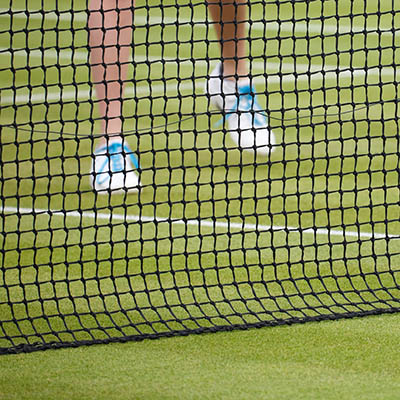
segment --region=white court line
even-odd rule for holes
[[[58,52],[55,48],[50,48],[45,50],[35,49],[27,51],[25,48],[21,49],[8,48],[0,47],[0,56],[16,57],[20,58],[37,59],[45,59],[65,61],[70,63],[67,65],[61,65],[61,67],[71,66],[71,62],[82,61],[86,64],[89,60],[89,55],[88,51],[67,49],[62,49]],[[152,62],[163,61],[172,62],[177,60],[176,58],[168,57],[162,57],[164,58],[149,56],[135,54],[134,59],[130,56],[128,60],[130,62],[145,62],[147,61]],[[35,66],[38,66],[37,62]]]
[[[59,65],[62,67],[67,67],[78,61],[84,62],[84,64],[74,64],[77,65],[86,65],[89,61],[89,52],[82,50],[73,50],[69,48],[61,49],[58,52],[55,48],[50,48],[43,50],[39,49],[27,50],[24,48],[19,49],[0,47],[0,56],[8,56],[10,59],[16,57],[20,58],[37,59],[45,61],[66,61],[69,63],[65,65]],[[173,63],[177,64],[177,59],[172,57],[165,56],[161,57],[147,55],[141,55],[135,54],[134,58],[130,57],[128,58],[128,62],[132,62],[141,63],[148,62],[152,63],[161,62]],[[193,59],[188,59],[186,60],[179,60],[179,64],[199,62]],[[35,63],[35,68],[41,64]],[[32,62],[34,61],[30,60],[28,61]]]
[[[51,210],[32,208],[8,207],[0,207],[0,214],[18,214],[43,215],[65,217],[69,217],[97,219],[110,221],[117,220],[139,222],[146,222],[176,224],[190,226],[203,227],[233,229],[254,231],[259,232],[266,231],[320,235],[374,239],[400,239],[400,235],[395,235],[373,232],[358,232],[338,229],[316,228],[310,228],[304,229],[296,227],[269,225],[241,223],[235,222],[215,221],[200,219],[186,219],[188,220],[166,218],[154,216],[147,216],[129,215],[109,213],[101,213],[86,211],[81,212],[77,211]]]
[[[382,77],[393,79],[393,82],[398,81],[400,77],[400,68],[393,68],[389,67],[381,68],[376,67],[365,70],[354,70],[334,68],[330,70],[326,68],[311,70],[301,73],[287,73],[281,74],[273,73],[274,75],[265,78],[260,76],[253,79],[253,83],[257,85],[266,85],[293,82],[306,82],[326,80],[325,81],[335,80],[339,81],[347,79],[359,78]],[[94,98],[94,90],[76,88],[67,86],[67,88],[53,92],[45,88],[38,88],[39,93],[17,93],[15,97],[14,89],[7,89],[8,94],[0,94],[0,106],[6,106],[24,104],[28,102],[32,104],[36,103],[40,104],[45,101],[50,103],[54,102],[76,100],[82,101]],[[124,99],[131,99],[136,97],[140,100],[150,96],[175,92],[175,97],[181,94],[185,91],[204,90],[204,79],[198,79],[191,81],[191,78],[185,78],[186,82],[182,82],[178,84],[170,79],[166,84],[160,83],[153,83],[149,85],[140,85],[127,87],[124,94]]]
[[[56,92],[47,92],[32,94],[2,95],[0,90],[0,106],[6,106],[30,103],[33,104],[40,104],[44,102],[53,103],[63,102],[77,100],[82,101],[90,99],[95,100],[95,94],[94,90],[86,89],[77,89],[69,88]],[[184,91],[194,89],[199,90],[203,88],[205,84],[198,82],[194,84],[191,82],[185,82],[178,85],[174,83],[165,85],[161,84],[156,84],[149,86],[133,86],[130,88],[126,88],[124,95],[124,99],[127,100],[136,98],[141,99],[147,98],[151,95],[157,95],[164,94],[173,90],[180,94]]]
[[[274,22],[263,22],[257,21],[251,24],[251,30],[270,32],[314,33],[317,34],[326,33],[333,34],[338,33],[342,34],[349,33],[367,33],[392,34],[396,35],[400,34],[400,29],[384,28],[375,27],[371,28],[358,25],[352,25],[340,23],[334,24],[330,23],[326,24],[321,20],[312,20],[297,22],[288,21]],[[63,11],[58,15],[54,12],[47,12],[43,15],[38,11],[29,11],[29,17],[25,14],[26,10],[20,9],[12,9],[13,18],[21,19],[40,20],[45,19],[51,21],[60,21],[68,22],[73,21],[86,23],[88,19],[86,11],[72,12],[67,12]],[[179,25],[195,23],[195,27],[204,29],[204,19],[196,20],[192,20],[183,18],[146,16],[134,15],[134,25],[138,28],[143,27],[147,24],[156,26],[162,23],[169,24],[173,24],[178,23]],[[5,8],[0,8],[0,17],[10,17],[10,10]]]

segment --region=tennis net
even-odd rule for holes
[[[9,0],[0,9],[0,354],[24,351],[266,326],[400,311],[399,105],[400,57],[400,6],[393,0],[339,0],[222,2],[137,0],[135,6],[129,0],[68,0],[63,1]]]

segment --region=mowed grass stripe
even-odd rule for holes
[[[365,26],[339,22],[335,24],[311,19],[310,20],[297,22],[290,21],[270,22],[257,20],[252,22],[249,29],[253,31],[274,32],[310,33],[311,34],[338,34],[355,33],[371,33],[395,35],[400,35],[400,29],[394,29],[393,27]],[[14,9],[0,8],[0,18],[5,17],[10,18],[10,10],[14,19],[26,19],[36,21],[40,21],[45,20],[55,22],[72,22],[86,23],[88,19],[88,15],[86,11],[71,12],[69,11],[61,11],[58,15],[54,12],[45,12],[37,10],[33,11],[28,11],[21,9]],[[207,29],[204,25],[206,21],[203,19],[162,16],[138,15],[134,15],[134,26],[137,28],[146,28],[153,25],[156,26],[162,23],[168,25],[175,25],[195,24],[194,28],[198,28]],[[212,25],[212,20],[207,21]]]
[[[259,76],[253,79],[255,85],[269,85],[277,83],[339,80],[358,78],[362,79],[370,77],[374,77],[397,80],[400,75],[400,68],[388,67],[378,67],[366,69],[352,68],[348,66],[328,65],[330,64],[316,65],[302,63],[274,62],[265,62],[257,61],[251,63],[250,67],[255,75],[270,68],[270,76],[265,77]],[[75,84],[62,89],[51,87],[38,87],[31,89],[25,88],[13,89],[5,88],[0,99],[0,105],[4,106],[31,103],[54,102],[74,100],[86,100],[92,98],[94,94],[94,90],[88,87],[88,83]],[[164,84],[158,80],[154,83],[150,84],[127,85],[125,89],[125,98],[143,97],[147,97],[153,94],[160,94],[173,91],[177,93],[195,90],[204,90],[204,78],[196,79],[193,75],[181,79],[186,82],[177,83],[175,78],[169,79]],[[78,52],[66,51],[57,52],[53,50],[46,51],[34,50],[30,52],[25,50],[9,51],[4,48],[0,48],[0,54],[15,57],[46,60],[87,61],[88,57],[87,53],[82,51]],[[204,74],[215,66],[215,61],[210,62],[206,60],[188,60],[164,59],[136,55],[132,61],[138,63],[137,67],[140,68],[140,64],[148,61],[154,65],[162,62],[166,68],[177,65],[180,70],[186,68],[192,70],[199,67],[204,68]],[[287,71],[282,73],[277,71]]]

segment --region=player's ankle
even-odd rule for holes
[[[250,86],[251,82],[251,81],[248,75],[244,76],[234,77],[236,76],[231,76],[227,75],[226,77],[224,74],[223,78],[224,82],[225,82],[229,85],[246,86]]]
[[[123,138],[121,135],[117,134],[104,134],[101,139],[100,141],[100,145],[105,146],[110,145],[114,143],[118,143],[122,144],[123,140]]]

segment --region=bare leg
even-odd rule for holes
[[[133,8],[135,0],[90,0],[89,9],[89,37],[90,55],[92,78],[95,85],[96,94],[99,101],[99,109],[102,119],[102,128],[105,135],[104,139],[121,134],[122,126],[122,100],[123,84],[126,79],[128,63],[132,41]]]
[[[223,72],[226,77],[234,78],[236,75],[243,78],[248,76],[248,68],[246,60],[247,51],[246,40],[247,36],[246,25],[246,21],[248,10],[247,2],[243,0],[213,0],[216,2],[208,3],[208,9],[214,22],[217,35],[220,41],[223,64]]]

